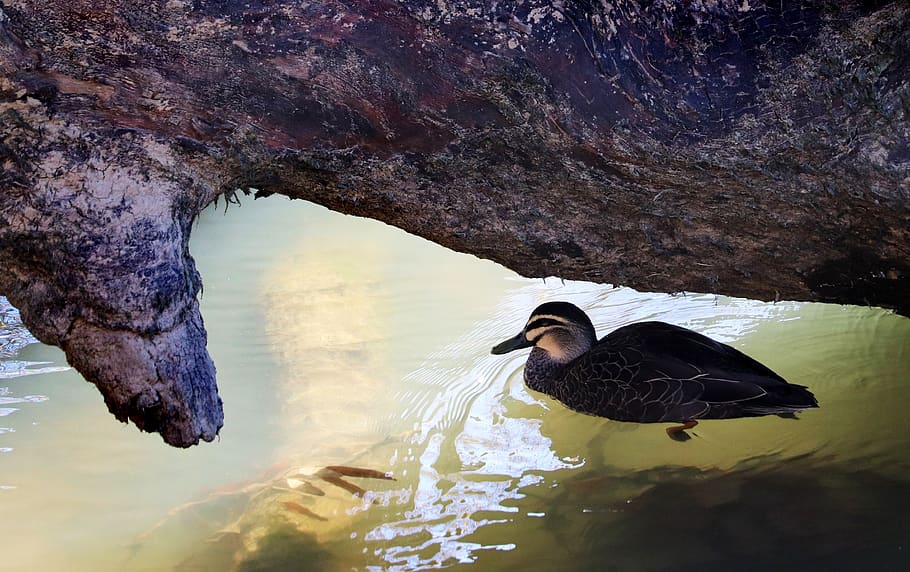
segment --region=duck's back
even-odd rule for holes
[[[738,350],[690,330],[661,322],[642,322],[620,328],[601,339],[590,351],[569,365],[561,382],[554,385],[553,396],[575,410],[623,421],[651,422],[782,414],[817,406],[811,394],[801,386],[789,384],[778,374]]]

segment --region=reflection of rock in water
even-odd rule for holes
[[[604,489],[645,487],[644,492],[617,505],[614,494],[612,502],[600,505],[589,481],[575,491],[570,480],[557,504],[559,535],[583,570],[645,570],[654,571],[701,570],[823,570],[906,569],[910,557],[904,548],[910,535],[910,523],[905,516],[910,510],[910,483],[885,477],[871,471],[802,460],[783,465],[695,477],[685,470],[677,476],[675,468],[602,479]]]
[[[217,540],[209,549],[186,560],[175,568],[176,572],[204,570],[235,570],[239,572],[256,572],[294,570],[320,571],[337,569],[333,554],[319,542],[314,535],[300,530],[286,523],[276,522],[264,535],[259,544],[258,550],[241,558],[240,562],[235,562],[235,557],[242,543],[239,538],[232,536],[225,536]]]
[[[276,571],[283,570],[306,570],[310,571],[333,570],[337,568],[334,564],[335,559],[332,553],[315,540],[313,535],[303,532],[289,525],[282,525],[273,529],[263,538],[259,550],[242,561],[237,568],[238,572]]]

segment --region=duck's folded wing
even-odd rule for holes
[[[767,367],[731,347],[686,329],[658,322],[645,322],[624,327],[603,338],[585,355],[560,387],[564,395],[556,396],[571,407],[620,420],[651,421],[698,419],[714,406],[734,408],[737,415],[777,413],[817,406],[814,397],[802,386],[790,384]],[[584,403],[577,403],[579,394],[585,396]]]
[[[696,399],[709,403],[732,403],[753,400],[767,395],[767,391],[757,384],[746,381],[711,377],[707,375],[694,380],[703,387]]]
[[[736,380],[754,383],[763,386],[788,384],[781,376],[757,361],[732,347],[685,328],[660,322],[641,322],[620,328],[603,338],[597,345],[606,347],[620,347],[637,351],[643,362],[649,362],[653,368],[659,369],[662,362],[667,368],[689,370],[704,374],[720,382],[724,380]],[[680,379],[691,376],[678,375]],[[677,372],[667,372],[673,375]]]

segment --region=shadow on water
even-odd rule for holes
[[[571,476],[559,484],[560,493],[551,498],[541,531],[553,536],[558,552],[525,550],[520,563],[510,558],[509,565],[533,564],[539,569],[570,567],[575,570],[640,571],[713,570],[903,570],[910,561],[906,553],[910,527],[906,515],[910,507],[910,482],[890,478],[869,470],[855,470],[846,464],[806,457],[778,462],[765,458],[756,467],[720,472],[667,468],[608,476],[590,471]],[[625,499],[617,499],[611,490],[640,491]],[[477,563],[494,566],[497,555],[484,555]]]

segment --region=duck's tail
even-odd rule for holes
[[[804,386],[792,384],[787,384],[774,387],[773,391],[769,391],[766,395],[744,404],[747,409],[755,414],[764,415],[775,414],[780,416],[791,417],[794,413],[808,409],[820,407],[817,400],[813,394]]]

